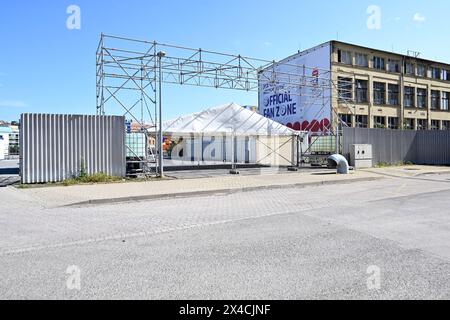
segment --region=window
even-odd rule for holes
[[[368,67],[368,56],[366,54],[356,53],[355,56],[355,61],[357,66],[364,67]]]
[[[374,119],[374,128],[386,128],[385,119],[385,117],[379,116],[375,116]]]
[[[431,77],[434,79],[441,79],[441,71],[440,69],[435,67],[431,67],[430,69],[431,73]]]
[[[368,101],[368,81],[366,80],[356,80],[355,87],[356,85],[356,102],[359,103],[367,103]]]
[[[352,65],[352,54],[350,51],[338,50],[338,60],[340,63]]]
[[[407,117],[404,121],[404,129],[409,130],[415,130],[415,128],[414,119],[408,118]]]
[[[449,81],[450,81],[450,70],[442,70],[442,80]]]
[[[414,100],[415,102],[415,89],[412,87],[405,87],[404,90],[404,106],[407,107],[414,107],[415,105]]]
[[[434,110],[439,110],[440,108],[440,91],[432,90],[431,93],[431,109]]]
[[[439,120],[431,120],[431,125],[430,130],[439,130]]]
[[[352,92],[352,79],[350,78],[345,78],[339,77],[338,80],[338,94],[339,100],[343,101],[346,100],[352,100],[353,97]]]
[[[405,73],[408,75],[415,75],[415,67],[413,63],[407,63],[409,62],[405,63]]]
[[[368,126],[368,116],[364,115],[357,115],[355,118],[355,126],[359,128],[367,128]]]
[[[444,121],[446,120],[442,121],[442,125],[441,129],[444,130],[450,130],[450,121]]]
[[[427,120],[425,119],[418,119],[417,122],[417,130],[427,130],[428,125],[427,124]]]
[[[399,104],[399,85],[391,84],[389,84],[388,87],[388,103],[389,105],[398,106]]]
[[[417,107],[421,109],[423,109],[427,108],[427,91],[426,89],[422,89],[418,88],[417,91]]]
[[[339,117],[343,126],[348,127],[352,127],[352,116],[349,114],[340,114]]]
[[[383,58],[374,56],[373,60],[374,66],[372,66],[376,69],[385,70],[385,59]]]
[[[394,72],[399,73],[400,71],[400,62],[397,60],[393,60],[389,59],[388,65],[389,69],[390,72]]]
[[[441,110],[448,111],[449,109],[450,92],[442,92]]]
[[[417,76],[424,77],[428,76],[426,74],[426,66],[424,65],[418,65],[417,68]]]
[[[384,105],[385,103],[385,99],[386,87],[385,83],[375,82],[373,83],[374,91],[374,104],[380,105]]]
[[[388,120],[388,127],[389,129],[393,129],[394,130],[399,129],[398,124],[398,118],[396,117],[389,117]]]

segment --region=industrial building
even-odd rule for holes
[[[10,124],[3,121],[0,125],[0,159],[3,159],[18,156],[19,152],[19,126],[15,124]]]
[[[313,131],[323,127],[323,121],[328,124],[328,118],[336,126],[339,118],[344,126],[370,128],[433,130],[450,130],[450,112],[449,108],[450,90],[450,64],[423,59],[416,53],[404,55],[337,41],[330,41],[282,60],[280,63],[314,66],[318,68],[307,71],[306,77],[321,79],[331,78],[333,85],[330,92],[322,93],[322,107],[318,108],[318,99],[312,100],[299,97],[294,101],[298,106],[298,111],[288,115],[282,114],[278,116],[268,109],[271,105],[276,105],[278,101],[266,97],[264,92],[260,93],[260,112],[286,125],[299,129]],[[308,114],[308,108],[311,114],[321,110],[320,116]],[[331,70],[330,75],[324,70]]]

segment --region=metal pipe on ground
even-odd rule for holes
[[[328,162],[335,163],[337,168],[337,173],[340,174],[349,174],[350,167],[348,162],[347,159],[343,156],[339,154],[336,154],[332,155],[328,158]]]

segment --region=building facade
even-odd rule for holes
[[[374,49],[337,41],[331,41],[291,56],[264,70],[263,75],[274,69],[273,73],[260,81],[259,112],[265,116],[297,130],[305,130],[314,133],[327,132],[328,126],[335,129],[340,122],[345,126],[354,127],[424,130],[450,130],[450,65],[413,56],[405,55]],[[295,73],[303,77],[306,87],[300,91],[300,95],[292,95],[293,87],[285,89],[270,84],[272,79],[279,77],[296,79]],[[326,84],[319,84],[319,96],[315,93],[314,82],[328,82],[331,78],[329,92]],[[280,92],[288,94],[289,99],[279,99]],[[295,107],[292,112],[282,112],[289,109],[289,103]]]
[[[10,140],[10,136],[13,132],[11,128],[8,126],[0,126],[0,159],[4,159],[8,157],[9,156]]]
[[[334,109],[343,123],[351,127],[357,127],[424,130],[450,130],[450,112],[449,108],[450,92],[450,64],[427,60],[412,56],[398,54],[364,47],[336,41],[332,41],[331,66],[333,81],[336,85],[332,103]]]
[[[3,158],[7,158],[11,156],[19,156],[19,125],[11,125],[5,122],[0,125],[0,141],[2,141],[2,146],[0,149],[0,154],[3,155]]]

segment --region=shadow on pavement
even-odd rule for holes
[[[326,175],[337,175],[336,171],[334,170],[336,169],[331,169],[334,171],[326,172],[321,172],[311,173],[311,175],[315,175],[319,176]]]
[[[9,186],[17,184],[20,182],[20,178],[19,173],[20,175],[19,167],[17,166],[13,166],[11,167],[0,167],[0,188]],[[10,165],[12,164],[7,164]]]
[[[19,184],[20,180],[20,177],[18,176],[1,176],[0,174],[0,188],[9,186]]]

